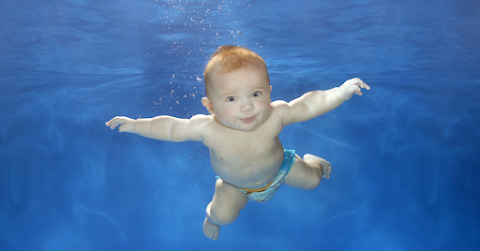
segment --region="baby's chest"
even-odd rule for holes
[[[217,152],[227,152],[231,155],[242,155],[249,154],[253,155],[258,154],[264,154],[272,150],[279,141],[274,138],[259,137],[255,137],[249,138],[246,137],[242,138],[220,138],[216,140],[212,146],[212,150],[214,150]]]
[[[247,159],[252,158],[257,158],[262,156],[266,157],[271,154],[272,151],[281,146],[278,136],[282,128],[278,126],[273,127],[271,126],[263,126],[254,131],[243,131],[221,128],[211,135],[208,141],[204,142],[206,146],[210,148],[214,154],[218,156],[219,159],[225,159],[230,158],[234,159],[243,158]]]

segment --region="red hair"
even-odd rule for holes
[[[215,74],[223,74],[227,73],[250,66],[267,69],[264,61],[259,55],[252,51],[248,49],[239,46],[225,45],[219,47],[212,55],[204,71],[205,85],[206,92],[208,92],[209,81],[211,76]]]

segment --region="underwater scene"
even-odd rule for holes
[[[249,250],[381,250],[480,250],[480,2],[469,0],[340,0],[297,0],[198,1],[190,0],[2,0],[0,9],[0,251],[50,251]],[[198,114],[211,115],[201,100],[206,96],[204,71],[212,54],[222,44],[245,47],[262,57],[268,70],[272,100],[292,101],[311,91],[332,89],[353,78],[359,78],[372,88],[345,101],[337,108],[313,119],[285,126],[279,135],[281,145],[299,155],[312,154],[331,162],[331,175],[312,190],[297,189],[286,184],[281,185],[273,198],[265,203],[250,201],[234,221],[221,227],[216,241],[207,238],[202,231],[207,209],[213,197],[218,174],[212,167],[209,148],[199,140],[175,142],[145,138],[135,134],[110,129],[104,124],[117,115],[137,119],[166,115],[187,120]],[[259,138],[242,138],[242,148],[219,131],[211,137],[227,142],[245,160],[254,155]]]

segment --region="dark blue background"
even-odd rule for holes
[[[0,250],[11,250],[255,250],[480,250],[479,184],[480,172],[480,3],[476,1],[431,0],[383,1],[208,1],[86,0],[26,1],[4,0],[0,5]],[[156,141],[109,130],[103,124],[114,116],[149,117],[164,114],[185,118],[206,112],[199,101],[204,94],[202,73],[210,54],[223,43],[247,46],[265,58],[270,72],[273,99],[291,100],[308,91],[336,87],[351,77],[361,77],[373,88],[362,97],[354,97],[336,110],[313,120],[285,128],[281,135],[282,144],[300,154],[312,153],[330,160],[334,169],[331,178],[312,191],[302,191],[283,186],[272,201],[265,204],[249,203],[236,222],[222,229],[217,243],[205,238],[201,230],[206,206],[212,197],[215,176],[209,164],[208,149],[198,142],[173,143]]]

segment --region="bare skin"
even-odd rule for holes
[[[270,95],[271,88],[266,69],[249,66],[229,73],[213,75],[208,96],[201,100],[211,115],[196,115],[189,119],[180,119],[168,116],[160,116],[148,119],[135,120],[125,117],[116,117],[105,124],[112,129],[120,125],[119,131],[135,133],[145,137],[161,140],[178,142],[191,140],[200,141],[209,148],[212,168],[222,178],[217,180],[215,186],[215,193],[212,200],[207,207],[203,230],[206,237],[217,240],[219,235],[220,227],[234,222],[248,202],[247,197],[236,187],[253,188],[270,182],[278,171],[283,160],[283,147],[278,137],[284,126],[294,123],[305,121],[321,115],[337,107],[354,94],[362,95],[361,88],[371,89],[359,78],[346,81],[342,86],[325,91],[316,91],[310,92],[288,103],[284,101],[271,102]],[[316,188],[323,177],[328,179],[331,173],[331,166],[329,162],[317,156],[306,154],[302,159],[297,155],[294,163],[284,182],[288,186],[306,190]]]

